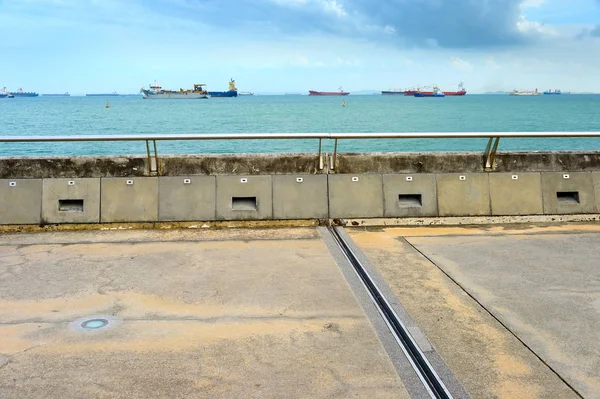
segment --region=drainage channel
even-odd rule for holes
[[[401,349],[405,355],[429,394],[433,398],[452,398],[451,394],[439,376],[429,362],[403,323],[394,311],[390,304],[360,261],[338,231],[339,227],[329,226],[328,229],[334,240],[346,258],[353,268],[387,326]]]

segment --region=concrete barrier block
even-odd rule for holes
[[[383,188],[382,175],[378,174],[338,174],[334,175],[329,175],[329,192],[330,218],[370,218],[383,217]]]
[[[311,219],[315,218],[320,219],[328,218],[327,175],[273,175],[273,215],[274,219]]]
[[[215,176],[191,176],[187,177],[158,177],[159,193],[158,217],[160,221],[202,221],[215,220],[215,199],[216,195]]]
[[[101,221],[104,223],[117,222],[154,222],[158,220],[158,177],[136,177],[132,178],[101,178]]]
[[[491,207],[492,215],[498,216],[503,215],[528,215],[543,214],[543,209],[541,182],[541,178],[540,173],[491,173],[489,177]]]
[[[408,217],[431,216],[437,216],[438,212],[437,205],[436,182],[434,174],[383,174],[383,181],[384,209],[384,217]]]
[[[600,213],[600,172],[592,172],[592,178],[594,189],[595,207],[595,211],[596,213]]]
[[[216,214],[217,220],[252,220],[271,219],[273,215],[272,194],[272,178],[269,174],[262,176],[216,176]]]
[[[490,215],[489,179],[487,173],[467,173],[463,174],[436,174],[437,185],[439,216],[477,216]]]
[[[594,185],[592,179],[592,173],[588,172],[553,172],[549,173],[542,173],[542,186],[543,206],[545,214],[566,214],[593,213],[595,209]]]
[[[100,219],[100,178],[74,178],[72,179],[44,179],[43,184],[42,207],[42,219],[44,223],[99,223]]]
[[[0,224],[39,224],[41,220],[42,186],[42,179],[0,179]]]

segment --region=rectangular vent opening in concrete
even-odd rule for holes
[[[422,205],[422,198],[421,194],[399,194],[398,197],[398,206],[401,207],[421,207]]]
[[[577,192],[557,192],[557,200],[562,203],[566,203],[579,204],[579,193]]]
[[[82,199],[59,199],[59,211],[66,212],[83,212],[84,208],[84,200]]]
[[[232,209],[236,211],[257,211],[257,197],[232,197]]]

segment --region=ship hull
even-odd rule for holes
[[[538,96],[541,94],[539,93],[509,93],[509,96]]]
[[[309,96],[346,96],[350,94],[349,92],[342,92],[344,91],[336,92],[328,92],[312,91],[313,90],[309,91]]]
[[[107,93],[105,94],[99,93],[97,94],[86,94],[86,96],[91,97],[108,97],[106,96],[114,97],[118,97],[119,95],[120,94],[112,93]]]
[[[227,91],[209,91],[208,94],[212,97],[222,98],[223,97],[236,97],[239,95],[238,94],[237,90],[231,90]]]
[[[445,97],[445,94],[443,93],[434,93],[418,92],[414,94],[414,97],[420,97],[418,98],[427,97],[441,97],[439,98]]]
[[[70,97],[70,94],[66,93],[62,94],[42,94],[42,96],[47,97]]]
[[[206,99],[211,96],[207,94],[197,93],[185,93],[187,92],[181,93],[177,92],[171,93],[152,93],[144,91],[143,99],[188,99],[186,100],[195,99]]]
[[[388,90],[390,91],[381,91],[381,94],[385,96],[403,95],[406,93],[403,91],[394,91]]]
[[[0,93],[0,98],[4,98],[8,97],[8,94],[4,93]]]
[[[38,93],[24,92],[12,92],[10,93],[14,98],[31,97],[38,97],[39,95]]]
[[[459,91],[457,92],[445,92],[443,93],[447,96],[462,96],[466,95],[466,91]]]

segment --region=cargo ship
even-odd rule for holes
[[[252,92],[246,91],[242,91],[237,95],[242,96],[254,96],[254,93]]]
[[[400,89],[391,89],[389,90],[381,91],[381,94],[385,96],[394,95],[404,95],[405,93],[405,91]]]
[[[556,90],[549,89],[551,90],[545,91],[542,93],[545,95],[561,95],[562,93],[560,89],[554,89]]]
[[[419,87],[415,89],[406,90],[404,93],[405,96],[415,96],[416,93],[422,93],[424,97],[431,97],[434,93],[434,91],[424,91]],[[462,82],[458,85],[458,90],[456,91],[447,91],[441,92],[446,96],[463,96],[467,94],[467,93]],[[439,87],[438,90],[439,92]]]
[[[32,92],[24,92],[21,87],[18,92],[12,92],[9,94],[15,97],[13,98],[24,97],[38,97],[39,95],[38,93]]]
[[[143,99],[204,99],[211,98],[209,94],[204,88],[205,84],[194,84],[192,90],[184,90],[182,87],[179,91],[171,90],[165,90],[155,82],[150,85],[149,89],[142,88],[139,92],[143,94]]]
[[[5,87],[1,90],[0,91],[0,98],[7,98],[10,94],[6,89],[6,87]]]
[[[54,94],[53,93],[47,94],[42,94],[42,96],[49,97],[70,97],[70,94],[67,92],[61,94],[60,93]]]
[[[106,96],[115,97],[120,95],[116,92],[112,92],[114,93],[96,93],[86,94],[86,96],[93,97],[108,97]]]
[[[339,91],[335,92],[325,92],[310,90],[309,92],[309,96],[346,96],[350,94],[349,92],[344,92],[342,88],[340,86]]]
[[[208,94],[212,97],[237,97],[238,95],[237,89],[235,85],[235,80],[231,79],[230,78],[229,86],[229,90],[227,91],[209,91]]]
[[[467,93],[462,82],[458,85],[458,90],[453,92],[448,92],[444,91],[443,94],[447,96],[463,96]]]
[[[434,87],[432,92],[422,92],[419,91],[413,94],[414,97],[445,97],[445,93],[441,91],[438,87]]]
[[[509,93],[509,96],[538,96],[541,94],[536,88],[534,91],[528,90],[522,91],[518,91],[516,89]]]

